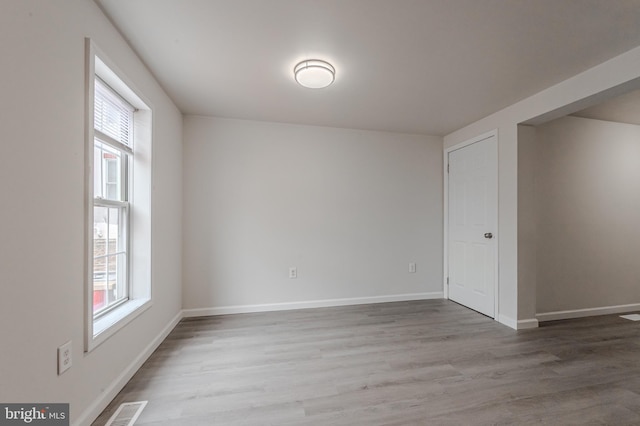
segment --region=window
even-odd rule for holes
[[[141,100],[136,91],[108,66],[103,55],[98,55],[96,46],[88,39],[87,44],[87,191],[88,197],[87,220],[87,242],[86,329],[85,350],[90,351],[149,307],[151,302],[151,237],[151,109]]]
[[[103,81],[96,77],[94,99],[94,143],[93,166],[94,170],[93,217],[93,258],[92,262],[93,276],[93,316],[96,318],[108,312],[129,299],[127,268],[129,264],[128,248],[130,244],[128,228],[130,189],[127,178],[131,173],[130,166],[133,162],[133,120],[134,108],[106,85]]]

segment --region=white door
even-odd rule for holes
[[[448,188],[448,290],[450,299],[488,316],[495,318],[497,210],[497,144],[496,135],[487,138],[450,152],[448,156],[449,183]]]

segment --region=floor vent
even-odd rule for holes
[[[133,426],[138,418],[145,407],[148,401],[137,401],[139,402],[122,403],[116,411],[108,421],[105,426]]]
[[[633,321],[640,321],[640,314],[630,314],[628,315],[622,315],[619,317]]]

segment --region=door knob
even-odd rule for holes
[[[485,238],[489,239],[493,238],[493,234],[489,232],[490,233],[485,233],[484,236]]]

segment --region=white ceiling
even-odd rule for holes
[[[640,45],[640,0],[133,0],[96,0],[132,45],[183,113],[282,122],[439,135],[448,133],[615,56]],[[292,69],[299,60],[316,58],[327,60],[337,68],[335,84],[323,90],[300,88],[293,80]]]

